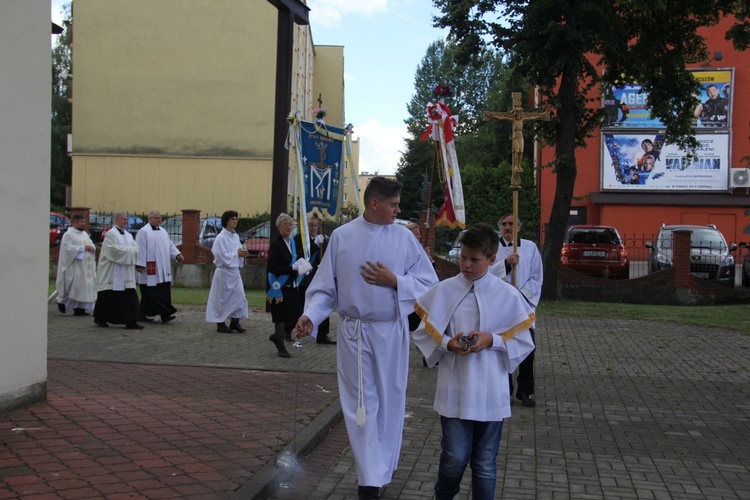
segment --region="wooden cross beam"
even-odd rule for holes
[[[503,120],[512,122],[512,174],[510,187],[513,194],[513,252],[517,253],[518,230],[519,226],[518,219],[518,192],[521,186],[521,180],[520,175],[523,171],[522,164],[524,146],[523,129],[523,122],[526,120],[538,120],[549,121],[550,118],[548,112],[524,112],[521,102],[522,96],[520,92],[512,93],[513,106],[511,112],[505,112],[483,111],[483,118],[485,121],[492,120]],[[512,283],[516,287],[516,267],[513,265],[512,276]]]

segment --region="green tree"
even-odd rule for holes
[[[694,95],[698,86],[685,64],[707,59],[708,50],[698,28],[715,25],[727,13],[735,14],[737,21],[727,35],[739,50],[745,50],[750,42],[747,3],[734,0],[632,0],[624,3],[595,0],[574,0],[567,2],[552,0],[432,0],[442,15],[435,18],[436,26],[450,28],[449,39],[457,44],[455,56],[459,63],[478,62],[477,56],[490,47],[509,52],[511,68],[537,88],[552,112],[552,121],[537,127],[546,141],[555,146],[555,159],[551,166],[557,175],[556,194],[554,199],[543,252],[545,275],[542,296],[547,299],[557,299],[557,276],[561,249],[577,173],[575,148],[585,146],[585,140],[598,127],[602,114],[601,108],[587,93],[601,84],[612,84],[617,80],[638,81],[648,93],[653,113],[667,125],[667,140],[688,148],[697,146],[692,127],[692,112],[697,101]],[[597,69],[601,66],[607,69],[603,74]]]
[[[64,206],[66,187],[71,184],[71,159],[67,152],[67,136],[71,132],[72,116],[72,107],[68,100],[68,77],[71,73],[72,63],[70,46],[72,35],[72,23],[71,4],[67,3],[63,8],[64,19],[63,24],[65,28],[62,34],[59,34],[52,52],[52,90],[51,113],[51,129],[50,202],[51,206],[60,207]]]

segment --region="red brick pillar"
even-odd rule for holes
[[[690,258],[691,236],[692,231],[686,230],[678,230],[673,232],[673,262],[675,286],[677,288],[689,289],[691,284],[690,265]]]
[[[196,264],[196,247],[198,244],[199,236],[200,210],[186,209],[182,211],[182,243],[179,247],[184,259],[183,262],[187,264]]]
[[[89,233],[89,219],[90,207],[72,207],[70,210],[70,216],[78,214],[83,215],[85,220],[85,231]]]

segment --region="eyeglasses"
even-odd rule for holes
[[[501,222],[501,226],[512,226],[515,224],[512,222]]]

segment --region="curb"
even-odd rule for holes
[[[277,453],[276,457],[286,451],[293,451],[296,444],[296,456],[299,461],[306,456],[325,438],[332,427],[342,420],[343,416],[340,399],[336,399],[295,437],[293,441]],[[269,498],[276,489],[275,456],[274,460],[270,461],[232,495],[230,500],[261,500]]]

